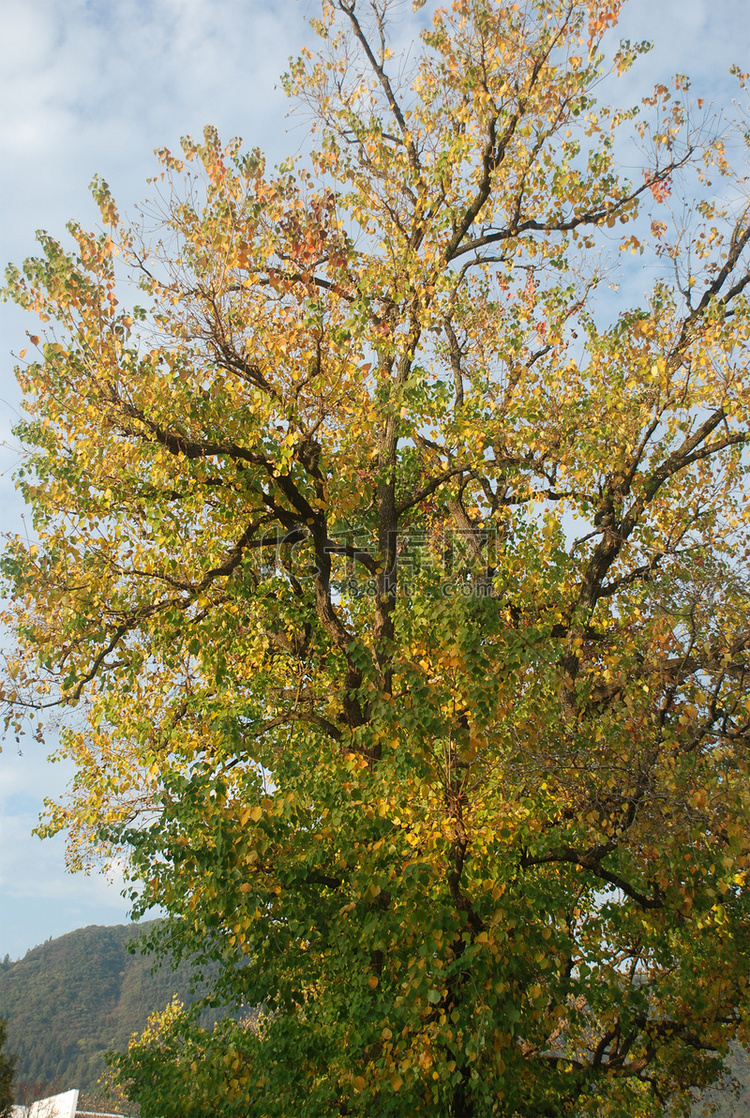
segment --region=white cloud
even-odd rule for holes
[[[13,254],[30,249],[29,233],[40,224],[57,225],[82,212],[87,184],[96,171],[112,182],[119,194],[136,200],[144,189],[143,180],[153,167],[152,148],[172,144],[185,132],[201,132],[205,123],[219,124],[224,135],[242,134],[249,146],[273,144],[280,137],[279,120],[284,110],[284,97],[275,87],[279,73],[305,34],[300,8],[288,0],[273,5],[237,0],[94,0],[34,0],[5,9],[0,98],[5,107],[0,122],[0,144],[5,153],[0,188],[14,219],[5,223],[4,237]]]
[[[31,833],[41,806],[37,795],[16,795],[4,799],[0,821],[0,954],[16,958],[29,948],[52,936],[57,936],[89,923],[122,923],[128,920],[130,905],[121,895],[123,884],[122,873],[115,871],[108,878],[99,873],[71,875],[65,871],[64,840],[60,837],[43,841]],[[36,773],[43,772],[43,766],[36,766]]]

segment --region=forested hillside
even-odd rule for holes
[[[53,1089],[79,1088],[91,1094],[105,1069],[104,1051],[125,1047],[131,1034],[142,1030],[151,1012],[165,1007],[175,995],[185,1002],[195,1000],[190,988],[191,969],[186,963],[173,971],[167,962],[155,967],[154,955],[131,953],[128,948],[149,925],[89,926],[35,947],[19,960],[0,963],[0,1018],[7,1017],[8,1051],[17,1056],[16,1083],[17,1102],[40,1096]]]

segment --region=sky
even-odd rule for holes
[[[305,125],[286,116],[290,107],[278,83],[290,57],[313,38],[306,21],[318,13],[317,0],[0,0],[0,265],[33,254],[35,229],[44,229],[61,238],[68,219],[94,227],[98,216],[87,187],[96,173],[108,182],[121,210],[128,211],[149,194],[146,179],[156,170],[155,147],[177,148],[180,135],[200,135],[206,123],[215,125],[223,139],[241,135],[247,147],[264,148],[271,164],[305,148]],[[53,726],[46,745],[6,739],[0,759],[0,957],[18,958],[35,945],[84,925],[125,922],[129,911],[117,876],[67,874],[62,837],[42,841],[31,834],[45,798],[62,796],[72,773],[64,763],[50,763],[46,757],[55,744]],[[627,0],[617,35],[633,40],[652,39],[655,48],[612,94],[624,104],[634,104],[658,81],[676,72],[691,75],[693,95],[725,104],[737,91],[727,72],[732,61],[750,70],[750,0]],[[0,305],[0,532],[25,532],[24,510],[11,481],[21,456],[11,432],[20,408],[11,355],[26,345],[25,331],[34,332],[36,322],[9,305]],[[407,34],[410,6],[405,1],[400,34]]]

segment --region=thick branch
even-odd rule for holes
[[[547,864],[566,863],[577,865],[587,870],[601,880],[617,888],[645,909],[663,909],[663,901],[660,896],[649,897],[638,890],[618,874],[604,868],[595,852],[580,851],[573,848],[564,848],[537,857],[523,856],[520,861],[521,866],[525,868]]]

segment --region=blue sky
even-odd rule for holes
[[[177,147],[181,134],[201,134],[204,124],[215,124],[224,139],[240,134],[248,147],[263,147],[273,163],[305,146],[304,125],[284,117],[289,107],[277,81],[291,55],[312,37],[305,20],[318,12],[314,0],[0,0],[0,106],[0,261],[20,261],[34,250],[34,230],[42,228],[61,236],[69,218],[94,225],[97,216],[86,187],[96,173],[107,179],[122,210],[127,210],[149,194],[145,181],[155,168],[154,147]],[[83,925],[122,922],[128,915],[117,877],[67,875],[62,839],[41,841],[30,834],[46,796],[60,796],[72,772],[45,759],[49,749],[28,740],[19,747],[8,739],[0,756],[0,956],[18,957],[35,944]],[[727,72],[732,61],[750,70],[750,0],[627,0],[619,31],[622,37],[653,40],[656,48],[618,88],[617,99],[632,105],[658,81],[677,71],[693,77],[693,94],[725,103],[737,91]],[[24,532],[23,511],[9,477],[19,457],[10,432],[19,406],[11,350],[19,351],[35,323],[8,305],[0,307],[0,480],[0,531]],[[406,34],[411,4],[404,2],[401,32]],[[50,728],[49,748],[54,747],[54,728]]]

